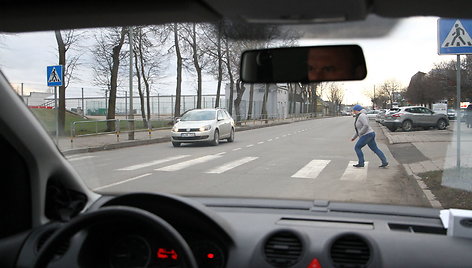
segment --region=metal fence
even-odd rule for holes
[[[66,99],[66,109],[77,112],[85,116],[95,116],[106,115],[108,108],[108,99],[103,97],[86,97],[82,98],[70,98]],[[160,95],[156,96],[150,96],[149,101],[149,108],[151,116],[158,116],[156,117],[166,116],[173,117],[175,108],[176,96],[172,95]],[[180,114],[188,110],[197,108],[197,95],[183,95],[180,100],[181,105]],[[129,114],[129,97],[119,96],[116,100],[116,114],[125,116]],[[217,101],[217,95],[203,95],[201,108],[215,108]],[[138,95],[137,97],[133,97],[133,115],[141,114],[141,100]],[[225,97],[223,94],[220,98],[219,107],[225,108]],[[148,108],[146,98],[144,101],[144,109],[147,115]]]

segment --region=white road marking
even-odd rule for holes
[[[176,156],[167,158],[144,163],[118,169],[118,170],[123,171],[130,171],[139,169],[155,165],[161,164],[167,162],[184,158],[189,156],[191,155],[180,155]]]
[[[77,161],[93,158],[97,157],[95,156],[84,156],[80,157],[76,157],[66,158],[70,161]]]
[[[367,174],[368,162],[365,162],[364,167],[360,168],[353,167],[353,165],[358,163],[358,161],[350,161],[344,173],[341,178],[341,180],[354,181],[362,181],[366,180],[367,176]]]
[[[273,139],[269,139],[266,141],[271,142],[273,141]]]
[[[246,146],[247,148],[255,146],[253,145],[255,144],[251,144]]]
[[[158,171],[177,171],[194,165],[210,161],[221,157],[221,155],[209,155],[191,160],[186,161],[176,164],[157,169],[154,170]]]
[[[237,151],[243,149],[241,148],[236,148],[231,151]]]
[[[258,157],[244,157],[244,158],[231,162],[225,164],[221,166],[208,171],[206,173],[220,174],[227,171],[237,167],[244,164],[252,161],[258,159]]]
[[[151,173],[147,173],[145,174],[128,179],[118,182],[106,185],[99,187],[98,187],[92,190],[96,191],[111,187],[125,183],[132,181],[137,180],[144,177],[151,175],[153,174]]]
[[[221,152],[216,154],[214,155],[223,155],[227,153],[225,152]]]
[[[279,137],[274,138],[277,139],[279,139]]]
[[[256,143],[258,144],[264,144],[264,142],[262,141],[260,142]]]
[[[291,176],[293,178],[307,178],[314,179],[318,177],[318,176],[322,171],[330,162],[330,160],[317,160],[315,159],[310,162],[301,169],[298,172]]]

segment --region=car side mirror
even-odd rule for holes
[[[175,123],[177,123],[181,121],[181,120],[180,116],[179,118],[175,118]]]

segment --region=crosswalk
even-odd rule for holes
[[[137,164],[117,169],[119,171],[134,171],[147,168],[152,167],[154,171],[161,172],[177,172],[185,169],[189,169],[195,166],[202,165],[204,170],[198,170],[198,172],[209,174],[221,174],[234,171],[239,168],[241,170],[246,165],[250,163],[255,163],[258,165],[262,165],[266,164],[262,157],[252,156],[246,156],[230,160],[225,160],[225,154],[221,153],[194,157],[187,155],[179,155]],[[364,168],[357,168],[352,166],[358,162],[356,161],[319,159],[312,159],[302,163],[297,163],[298,166],[290,167],[294,169],[286,172],[293,172],[289,179],[306,179],[315,180],[326,170],[328,166],[331,166],[331,170],[335,170],[340,173],[341,168],[343,171],[340,180],[345,181],[362,181],[366,180],[369,165],[366,161]],[[216,165],[208,168],[208,163]]]

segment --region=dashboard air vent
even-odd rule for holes
[[[294,233],[287,231],[278,232],[269,237],[267,241],[264,246],[264,252],[266,261],[270,264],[276,267],[289,267],[295,265],[299,260],[302,253],[302,248],[303,248],[301,240]]]
[[[339,268],[343,267],[358,268],[366,267],[369,262],[371,255],[370,248],[364,239],[356,235],[345,235],[337,239],[332,245],[330,253],[332,261],[335,267]]]

